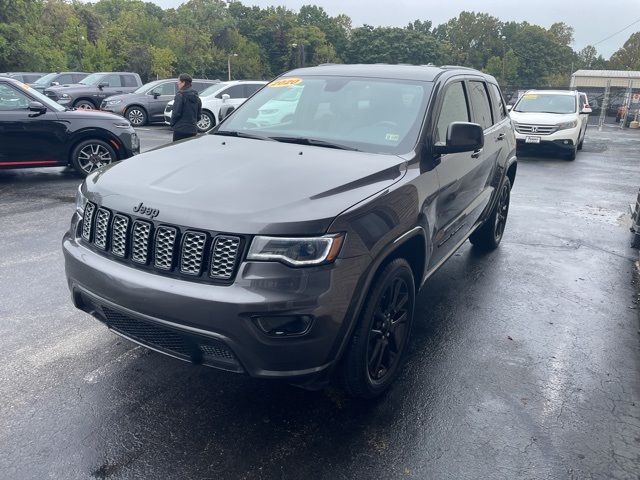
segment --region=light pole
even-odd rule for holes
[[[231,81],[231,57],[238,57],[238,54],[234,53],[232,53],[228,55],[228,80]]]
[[[502,35],[501,37],[503,45],[503,49],[502,68],[502,77],[504,84],[505,87],[507,83],[505,78],[506,64],[506,36]]]
[[[294,43],[290,46],[295,49],[296,49],[297,58],[296,62],[296,66],[300,68],[304,67],[305,65],[305,59],[304,44],[300,44]]]

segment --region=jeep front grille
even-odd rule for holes
[[[537,125],[529,124],[515,123],[515,128],[517,132],[522,134],[543,135],[549,135],[557,131],[557,125]]]
[[[98,206],[91,202],[87,202],[81,227],[80,234],[85,243],[96,249],[139,268],[143,268],[169,275],[178,276],[185,279],[201,279],[216,283],[230,283],[234,278],[243,249],[244,242],[241,237],[194,230],[171,225],[159,224],[133,217]]]

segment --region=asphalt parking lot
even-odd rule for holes
[[[65,280],[60,242],[72,214],[79,177],[62,169],[0,171],[0,378],[0,478],[32,478],[351,479],[640,479],[640,335],[635,264],[639,254],[629,248],[629,206],[640,187],[640,132],[591,129],[575,163],[555,158],[521,158],[505,236],[500,249],[483,256],[467,244],[427,283],[418,298],[416,324],[408,364],[389,394],[372,403],[350,400],[333,388],[318,393],[193,366],[129,344],[71,305]],[[140,130],[143,151],[158,146],[171,138],[165,126]]]

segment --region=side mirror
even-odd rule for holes
[[[101,91],[104,87],[108,87],[109,85],[109,83],[103,82],[97,85],[100,90],[101,88]]]
[[[484,145],[484,133],[483,129],[479,124],[464,122],[452,122],[447,129],[447,137],[445,145],[441,143],[434,145],[434,152],[437,154],[446,154],[480,150]]]
[[[510,112],[512,110],[513,106],[514,105],[507,105],[506,110],[507,108],[507,112]]]
[[[219,121],[223,120],[227,117],[235,110],[235,106],[231,105],[226,105],[222,107],[221,108],[219,114]]]
[[[583,114],[588,114],[592,113],[592,108],[590,106],[586,105],[582,108],[582,109],[580,113]]]
[[[154,99],[157,99],[160,95],[161,97],[161,93],[157,91],[154,91],[151,93]]]
[[[51,82],[50,86],[59,86],[60,84],[60,83],[56,81],[52,81],[54,82]]]
[[[222,98],[223,103],[230,99],[231,98],[230,95],[226,94],[223,94],[221,98]]]
[[[45,107],[42,103],[35,101],[30,101],[28,107],[29,111],[34,112],[38,114],[43,114],[47,112],[47,107]]]

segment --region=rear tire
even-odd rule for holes
[[[71,163],[75,170],[82,176],[86,176],[103,166],[110,164],[118,159],[114,150],[109,144],[102,140],[95,139],[91,139],[80,142],[73,150],[71,157]]]
[[[485,221],[470,237],[470,242],[477,248],[484,251],[488,251],[493,250],[498,247],[502,239],[506,225],[510,201],[511,182],[509,178],[505,176],[505,178],[500,188],[498,200],[491,214]]]
[[[343,388],[351,396],[364,399],[374,398],[382,394],[398,376],[404,361],[414,316],[415,289],[413,272],[405,259],[399,258],[390,262],[377,276],[368,293],[364,310],[361,314],[342,362],[340,377]]]

